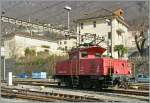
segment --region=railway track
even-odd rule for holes
[[[138,99],[144,101],[142,100],[147,101],[148,101],[148,99],[149,93],[147,89],[147,91],[131,89],[111,89],[113,88],[105,89],[98,90],[90,89],[79,89],[75,88],[71,89],[73,88],[68,88],[64,86],[59,87],[58,85],[57,87],[57,82],[53,82],[41,81],[15,81],[14,84],[17,85],[19,84],[24,85],[39,86],[50,87],[60,90],[60,89],[63,90],[76,91],[84,93],[89,93],[94,95],[96,93],[102,95],[100,94],[107,96],[107,95],[109,96],[113,95],[117,97],[118,96],[125,97],[133,99]],[[62,96],[62,98],[63,99],[58,99],[57,97],[57,100],[65,100],[65,98],[63,98],[63,97],[67,97],[66,102],[67,101],[70,101],[68,100],[67,99],[70,98],[66,96]],[[80,99],[81,100],[73,99],[75,100],[71,99],[69,100],[74,101],[84,101],[86,100],[82,100]],[[36,98],[38,96],[34,97],[34,95],[33,95],[30,97],[32,101],[34,99],[32,98]],[[48,101],[48,100],[46,97],[45,100],[43,100],[45,98],[41,98],[42,100],[38,100],[41,101]],[[51,99],[48,97],[50,99],[49,102],[50,100],[51,102],[52,98]],[[41,96],[37,98],[39,98],[43,96]],[[147,98],[142,98],[145,97]],[[42,93],[41,95],[43,95]],[[35,99],[37,100],[39,99]],[[61,97],[61,94],[60,95]],[[54,100],[54,97],[53,98]]]
[[[25,99],[38,101],[49,102],[53,102],[57,100],[65,101],[76,102],[100,102],[100,101],[102,102],[103,100],[96,98],[89,97],[85,96],[74,95],[68,94],[57,93],[47,92],[34,91],[32,90],[20,89],[12,88],[2,87],[1,89],[2,97],[16,98]]]
[[[149,92],[145,90],[141,90],[129,89],[114,89],[110,88],[112,89],[103,89],[99,91],[104,92],[116,93],[125,94],[132,95],[143,96],[149,96]],[[26,85],[41,86],[50,87],[61,88],[65,88],[63,87],[59,87],[57,86],[57,82],[52,82],[38,81],[15,81],[14,83],[15,85],[20,84]],[[92,91],[94,91],[93,89]]]
[[[128,88],[141,90],[149,90],[149,83],[129,83],[129,84]]]
[[[116,93],[125,94],[130,95],[143,96],[147,96],[148,98],[149,94],[149,91],[142,91],[129,89],[124,90],[126,89],[103,89],[101,90],[105,92]]]
[[[31,84],[37,86],[42,86],[49,87],[47,86],[57,85],[58,82],[56,81],[36,81],[30,80],[26,81],[20,80],[22,81],[18,80],[20,81],[16,81],[12,82],[15,84],[13,85],[22,84],[26,85]],[[149,84],[147,83],[148,84],[138,83],[129,83],[128,85],[128,89],[132,89],[141,90],[149,90]]]
[[[57,85],[57,82],[53,82],[39,81],[14,81],[13,84],[15,85],[20,84],[29,85],[30,84],[36,86],[43,86],[48,87],[53,85]]]

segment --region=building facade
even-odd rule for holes
[[[76,38],[69,38],[71,37],[63,39],[58,40],[59,49],[64,51],[68,51],[71,50],[71,49],[76,47],[77,43],[77,42]]]
[[[115,58],[118,58],[118,53],[114,51],[114,49],[115,45],[119,45],[121,44],[125,46],[123,47],[127,47],[128,41],[127,42],[128,32],[128,25],[125,21],[123,17],[123,12],[120,8],[119,10],[115,11],[115,16],[114,14],[110,15],[99,16],[95,17],[90,17],[85,19],[81,19],[77,20],[77,33],[79,34],[78,37],[78,41],[83,42],[82,39],[81,41],[83,35],[87,35],[91,34],[91,35],[93,34],[97,36],[105,38],[104,39],[104,41],[99,44],[101,46],[107,49],[104,55],[111,56]],[[127,57],[127,53],[126,55],[123,57]],[[89,36],[88,38],[90,39]]]
[[[127,43],[129,49],[130,48],[136,48],[135,37],[135,35],[139,35],[139,32],[137,31],[129,31],[128,36],[128,45]]]
[[[3,37],[5,38],[4,43],[5,53],[5,57],[8,58],[14,57],[14,56],[18,58],[21,57],[25,56],[25,50],[26,48],[30,48],[35,49],[36,52],[48,50],[50,54],[51,53],[56,54],[56,55],[60,55],[62,54],[60,50],[58,50],[58,46],[59,47],[57,43],[58,42],[50,41],[42,36],[31,36],[26,33],[17,33],[15,34],[11,34],[7,36]],[[44,48],[44,47],[48,47],[49,48]]]

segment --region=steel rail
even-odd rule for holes
[[[13,82],[16,86],[17,84],[24,84],[24,85],[45,86],[46,87],[48,86],[49,87],[49,86],[56,85],[58,82],[54,82],[54,81],[52,81],[50,82],[50,81],[15,81]],[[135,83],[133,84],[133,83],[131,83],[129,84],[128,89],[132,89],[132,90],[135,90],[136,89],[136,90],[149,90],[149,85],[148,84]],[[136,86],[137,88],[135,88]],[[135,89],[134,89],[135,88]]]
[[[59,93],[45,92],[35,91],[22,89],[10,88],[2,87],[2,94],[0,95],[7,97],[13,97],[17,98],[26,99],[40,101],[47,101],[62,100],[67,101],[80,102],[78,101],[90,102],[103,101],[100,99],[89,97],[76,95],[66,94]]]
[[[110,89],[102,89],[98,91],[101,92],[113,93],[124,94],[131,95],[142,96],[149,96],[149,91],[143,90],[128,89],[120,89],[122,88],[118,89],[108,88]],[[65,88],[65,89],[67,88],[62,86],[60,87],[57,86],[57,82],[53,82],[39,81],[15,81],[14,83],[15,85],[20,84],[27,85],[42,86],[48,87],[61,88]],[[90,91],[96,91],[94,90],[87,90]],[[82,90],[84,90],[83,88]]]

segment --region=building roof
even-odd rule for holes
[[[17,33],[12,33],[2,36],[6,39],[11,38],[15,36],[15,35],[23,37],[35,39],[47,41],[50,41],[47,37],[42,35],[43,36],[34,34],[31,35],[30,33],[26,32],[15,32]]]
[[[128,23],[125,21],[123,17],[119,16],[112,12],[106,9],[102,9],[98,11],[95,12],[97,13],[94,12],[85,16],[85,17],[79,19],[75,22],[85,21],[87,20],[100,19],[111,19],[116,18],[119,22],[123,24],[127,27],[129,27]]]
[[[78,52],[79,52],[79,49],[81,51],[94,52],[103,54],[106,50],[106,49],[100,46],[90,46],[92,47],[80,48],[75,48],[68,52],[70,54],[74,54]]]
[[[63,37],[57,38],[57,41],[62,40],[66,40],[75,39],[76,41],[77,37],[78,36],[65,36]]]
[[[80,51],[95,52],[100,53],[101,53],[101,54],[105,52],[106,50],[106,49],[100,46],[95,46],[93,47],[81,48]]]

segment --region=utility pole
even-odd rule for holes
[[[111,58],[113,56],[112,53],[113,48],[112,41],[112,36],[113,38],[112,33],[112,19],[110,20],[111,28]]]
[[[1,33],[0,36],[0,71],[2,70],[1,67],[2,67],[1,56]],[[1,93],[1,72],[0,73],[0,95]],[[0,30],[1,32],[1,28],[0,26]],[[1,94],[0,97],[1,99]]]
[[[3,66],[3,80],[6,80],[6,72],[5,59],[5,55],[3,58],[3,63],[4,61]]]
[[[31,37],[32,37],[32,26],[31,24],[29,28]],[[31,19],[29,15],[29,24],[31,21]]]
[[[68,32],[70,29],[70,11],[68,11]]]

